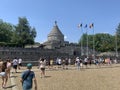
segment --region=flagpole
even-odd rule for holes
[[[81,36],[81,43],[80,41],[81,47],[81,57],[83,54],[83,47],[82,43],[83,45],[82,34]],[[83,35],[82,23],[80,24],[78,24],[78,28],[82,28],[81,29]]]
[[[86,32],[87,38],[87,59],[88,57],[88,32],[87,23],[85,27],[86,28]]]
[[[118,52],[117,48],[118,50],[117,43],[117,33],[116,31],[115,38],[115,45],[116,55],[116,59],[118,56]]]
[[[87,32],[87,59],[88,57],[88,30],[86,28]]]
[[[94,36],[95,38],[94,33],[94,25],[93,27],[93,58],[95,61],[95,39]]]
[[[82,39],[83,32],[83,28],[81,26],[81,33],[82,31],[81,40],[81,57],[83,54],[83,37]]]

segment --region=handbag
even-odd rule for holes
[[[22,84],[23,85],[24,80],[27,79],[28,76],[30,75],[31,71],[27,71],[29,72],[23,77]]]

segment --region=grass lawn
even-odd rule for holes
[[[58,70],[46,70],[46,77],[44,78],[40,78],[40,73],[39,69],[36,68],[38,67],[33,67],[33,71],[35,72],[37,80],[38,88],[38,90],[120,90],[120,65],[118,64],[110,66],[106,66],[99,68],[94,67],[96,66],[89,67],[89,69],[78,70],[74,68],[73,69],[63,70],[62,69]],[[20,90],[22,90],[20,82],[19,83],[20,75],[22,73],[16,73],[13,75],[17,76],[15,80]],[[26,68],[21,69],[23,70]],[[20,72],[22,72],[21,70]]]

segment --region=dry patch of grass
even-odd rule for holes
[[[46,73],[46,77],[44,78],[40,78],[40,74],[39,70],[35,68],[36,69],[33,69],[35,72],[37,80],[38,86],[38,90],[119,90],[120,88],[120,67],[116,67],[112,66],[113,67],[115,68],[100,68],[96,69],[92,68],[93,69],[76,70],[75,69],[73,70],[58,70],[48,71],[47,69]],[[20,88],[20,90],[22,90],[21,87],[21,85],[19,81],[20,77],[20,73],[15,74],[19,77],[16,78],[16,82],[17,84]]]

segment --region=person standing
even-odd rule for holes
[[[32,70],[31,72],[32,66],[31,62],[30,64],[29,62],[27,65],[27,70],[22,73],[20,81],[22,84],[22,86],[23,90],[32,90],[33,82],[34,80],[34,87],[35,85],[34,90],[37,90],[37,81],[35,75],[35,74]]]
[[[66,58],[65,61],[65,69],[68,69],[68,63],[69,65],[68,61],[68,58]]]
[[[7,59],[7,72],[9,79],[10,77],[10,73],[12,65],[10,59]]]
[[[80,61],[79,57],[76,57],[76,61],[77,69],[80,70]]]
[[[80,68],[83,69],[83,62],[81,58],[80,61]]]
[[[51,57],[50,61],[50,65],[51,69],[53,69],[53,65],[54,61]]]
[[[65,59],[62,60],[62,66],[64,70],[65,68]]]
[[[84,63],[87,69],[88,60],[88,57],[87,56],[84,60]]]
[[[0,70],[1,70],[2,67],[2,64],[3,64],[3,60],[0,58]],[[1,71],[0,71],[1,72]]]
[[[58,60],[58,68],[61,68],[62,61],[60,57]]]
[[[40,64],[39,68],[41,72],[41,78],[44,77],[45,77],[45,67],[46,63],[44,59],[43,58],[40,60]]]
[[[17,71],[18,61],[16,57],[13,59],[12,65],[13,63],[13,68],[17,74]]]
[[[20,57],[18,60],[18,69],[21,69],[22,63],[22,59]]]
[[[69,58],[68,61],[69,65],[71,65],[71,58]]]

